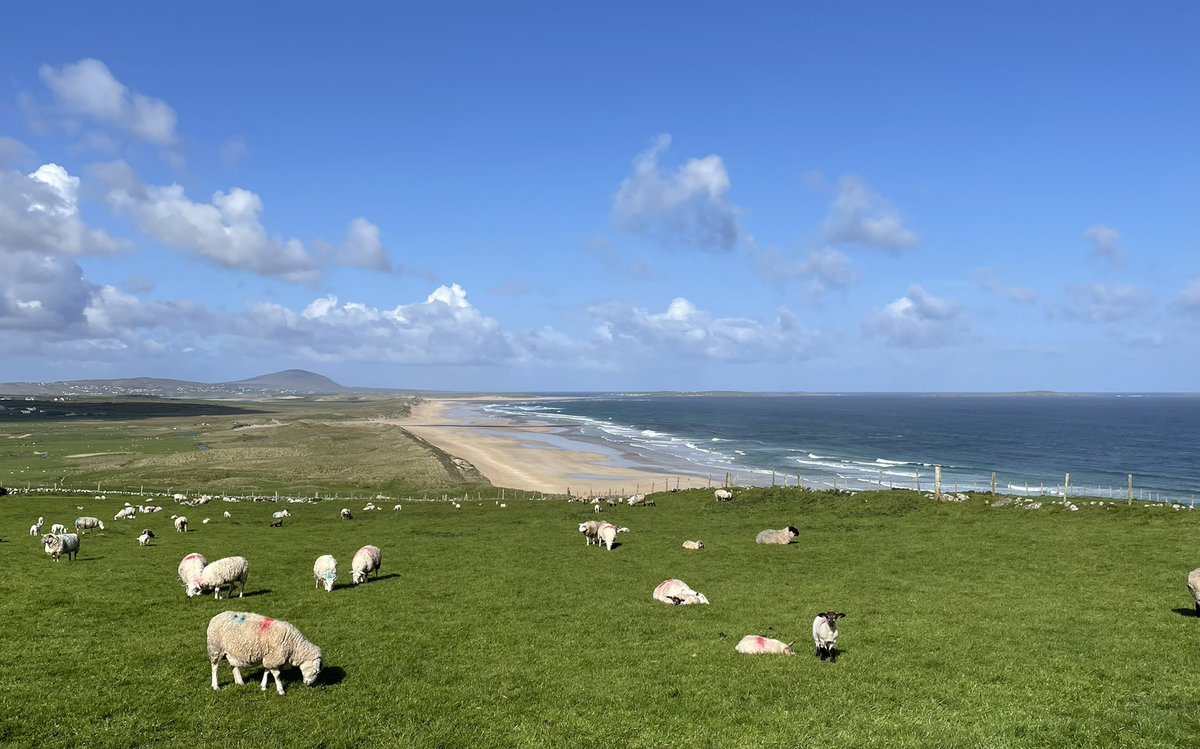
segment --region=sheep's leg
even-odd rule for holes
[[[280,679],[280,672],[278,669],[271,672],[274,676],[276,688],[279,695],[284,695],[285,691],[284,687]]]
[[[831,662],[836,662],[836,651],[835,647],[831,645],[830,650],[829,657]]]
[[[267,669],[264,669],[263,676],[261,684],[261,691],[266,691],[268,687],[271,671]]]
[[[212,666],[212,675],[211,684],[213,690],[218,690],[220,689],[218,681],[218,662],[213,662],[211,668]]]
[[[239,667],[231,665],[235,684],[240,686],[245,684],[241,671]],[[216,667],[214,664],[214,673]]]

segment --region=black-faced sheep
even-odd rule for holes
[[[817,615],[813,622],[813,638],[817,656],[823,661],[828,658],[831,662],[836,661],[836,645],[838,637],[837,620],[846,616],[844,613],[826,612]]]
[[[756,537],[756,544],[766,544],[785,545],[790,544],[791,540],[797,536],[799,532],[795,527],[790,526],[783,529],[768,529],[760,532]]]

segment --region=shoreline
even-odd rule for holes
[[[472,397],[431,399],[413,407],[408,418],[382,420],[406,430],[453,456],[468,461],[495,486],[565,495],[569,487],[572,496],[608,495],[642,493],[667,487],[691,488],[707,486],[707,479],[701,476],[639,465],[618,451],[569,436],[570,426],[522,422],[482,414],[462,407],[474,403],[509,399]]]

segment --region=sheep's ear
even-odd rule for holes
[[[833,615],[835,616],[833,617],[840,618],[845,618],[847,614],[843,613],[837,613]]]
[[[796,641],[794,640],[786,644],[786,648],[787,647],[791,648],[795,643]]]

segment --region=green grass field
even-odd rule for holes
[[[939,504],[905,491],[839,497],[788,490],[746,490],[733,503],[717,505],[706,491],[657,495],[657,507],[608,509],[601,517],[632,529],[612,553],[585,546],[575,525],[594,516],[582,505],[553,502],[466,503],[458,512],[446,503],[414,503],[340,522],[337,502],[289,506],[295,516],[280,530],[266,527],[274,503],[185,509],[195,530],[177,535],[165,513],[112,523],[120,499],[0,497],[0,743],[6,746],[487,747],[1180,747],[1200,744],[1200,681],[1196,667],[1200,626],[1183,581],[1200,560],[1195,542],[1200,515],[1160,508],[991,509],[981,497],[960,505]],[[291,621],[325,652],[326,672],[316,688],[303,687],[295,670],[286,674],[287,696],[236,686],[223,662],[220,693],[210,690],[204,628],[213,613],[241,609]],[[213,559],[240,553],[252,564],[246,599],[186,598],[175,574],[178,561],[193,550]],[[103,517],[109,530],[84,536],[79,561],[52,563],[26,531],[37,515],[67,523],[82,513]],[[829,608],[844,611],[838,663],[819,662],[811,653],[812,616]],[[651,600],[652,588],[668,576],[682,579],[711,599],[711,606],[670,607]],[[733,645],[745,633],[798,641],[796,658],[737,656]],[[356,588],[348,586],[350,556],[366,542],[384,550],[381,579]],[[338,557],[343,574],[332,594],[313,588],[312,563],[323,552]],[[802,532],[791,547],[755,546],[756,531],[793,524]],[[146,526],[159,534],[154,547],[140,549],[134,538]],[[687,537],[706,542],[698,553],[679,548]]]

